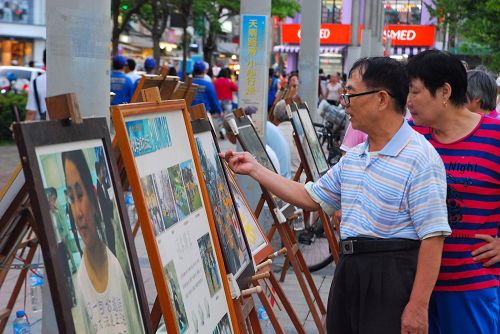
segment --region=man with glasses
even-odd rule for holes
[[[430,296],[438,275],[444,237],[450,233],[446,207],[446,177],[442,161],[433,147],[404,121],[405,105],[408,92],[408,78],[403,65],[389,58],[375,57],[359,59],[350,71],[345,93],[340,99],[351,119],[352,126],[368,134],[368,140],[353,148],[317,182],[304,185],[278,176],[258,164],[250,154],[243,152],[226,152],[221,155],[235,172],[250,175],[271,192],[290,203],[310,211],[321,208],[330,214],[342,208],[342,223],[340,228],[342,254],[336,270],[328,302],[327,333],[426,333],[428,326],[427,313]]]

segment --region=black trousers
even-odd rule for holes
[[[332,334],[400,334],[402,313],[409,299],[415,277],[419,248],[414,249],[386,252],[342,255],[336,269],[334,279],[330,290],[327,309],[327,333]]]

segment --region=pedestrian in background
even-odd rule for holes
[[[213,83],[217,96],[221,106],[224,113],[227,114],[232,112],[232,108],[233,92],[238,92],[238,87],[230,78],[230,70],[227,68],[222,68],[219,72],[217,79]]]
[[[110,91],[116,94],[114,98],[111,103],[112,105],[116,105],[124,103],[129,103],[131,99],[134,92],[133,89],[133,84],[131,80],[124,72],[124,67],[128,64],[124,57],[119,55],[114,57],[112,61],[112,69],[110,81]]]
[[[43,120],[47,119],[47,109],[45,100],[46,96],[46,71],[44,73],[35,78],[31,83],[29,87],[26,108],[26,114],[25,119],[26,121]],[[43,55],[43,61],[45,67],[46,65],[46,50],[44,50]]]
[[[136,61],[132,58],[128,58],[127,61],[127,66],[125,66],[124,71],[126,74],[131,80],[134,83],[138,80],[140,79],[141,75],[137,73],[136,66]]]
[[[497,89],[495,79],[489,74],[480,70],[471,70],[467,72],[467,102],[466,106],[470,111],[482,114],[494,118],[499,118],[499,114],[497,113],[496,106]]]

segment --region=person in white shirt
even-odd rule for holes
[[[78,328],[77,332],[96,333],[138,333],[143,332],[141,317],[138,310],[138,304],[133,286],[129,288],[121,265],[116,257],[102,240],[98,232],[97,225],[101,219],[98,208],[97,198],[88,165],[82,150],[62,152],[62,161],[66,185],[70,200],[72,213],[79,233],[85,245],[83,253],[76,278],[75,288],[77,297],[77,307],[75,323],[84,328]],[[126,269],[130,270],[130,266]]]
[[[301,162],[300,156],[296,147],[293,135],[294,130],[290,119],[286,111],[286,105],[285,100],[280,100],[276,105],[273,112],[274,116],[275,123],[288,144],[290,150],[291,160],[290,158],[291,166],[291,172],[292,178],[298,169]]]
[[[46,96],[46,73],[43,73],[34,79],[31,83],[28,92],[28,96],[26,108],[26,112],[25,121],[32,121],[48,119],[47,109],[45,100]],[[44,66],[46,63],[46,50],[44,50],[43,56],[43,60]]]
[[[334,74],[331,78],[326,87],[326,100],[331,104],[337,106],[339,103],[340,95],[340,91],[342,87],[342,85],[340,81],[340,78],[338,74]]]
[[[127,66],[124,67],[125,72],[127,76],[131,79],[132,83],[134,83],[139,79],[141,78],[141,75],[137,72],[136,67],[136,63],[134,59],[132,58],[128,58],[127,61]]]

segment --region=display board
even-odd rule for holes
[[[226,172],[218,155],[220,151],[214,135],[210,122],[206,119],[199,119],[191,122],[197,150],[200,160],[204,178],[210,200],[212,212],[216,224],[218,236],[220,241],[227,272],[233,274],[237,280],[240,289],[247,289],[250,283],[249,281],[251,277],[255,272],[253,267],[251,250],[247,243],[243,227],[238,214],[228,182]]]
[[[31,205],[36,221],[34,228],[42,248],[42,252],[58,325],[59,333],[152,333],[148,307],[137,257],[123,200],[123,194],[117,173],[117,169],[112,152],[106,118],[85,119],[82,124],[71,124],[55,121],[24,123],[14,123],[14,130],[29,191]]]
[[[276,170],[261,140],[260,139],[252,122],[247,116],[243,116],[239,117],[235,117],[236,125],[238,129],[237,139],[244,150],[252,154],[261,165],[276,173]],[[284,215],[286,217],[293,215],[295,211],[295,207],[287,203],[275,196],[273,196],[276,206]]]
[[[232,191],[235,204],[241,221],[244,228],[246,237],[253,256],[256,263],[258,264],[264,261],[273,251],[272,247],[265,233],[257,219],[241,189],[240,188],[232,172],[225,161],[224,163],[230,187]]]
[[[169,333],[212,333],[225,318],[233,330],[237,323],[227,280],[220,247],[217,238],[216,228],[210,208],[209,200],[199,161],[186,107],[184,101],[167,101],[159,103],[146,103],[116,106],[112,108],[113,119],[121,152],[132,191],[150,261],[162,312]]]
[[[314,165],[310,165],[312,169],[315,164],[318,174],[321,176],[328,171],[329,167],[326,158],[322,149],[311,119],[309,111],[307,105],[303,103],[296,104],[299,118],[302,125],[303,131],[312,155],[314,161]]]
[[[300,148],[304,154],[305,159],[308,166],[311,172],[313,181],[320,179],[320,174],[317,168],[309,145],[306,137],[304,129],[302,125],[296,103],[291,104],[287,106],[290,110],[292,126],[297,137],[299,142]]]

